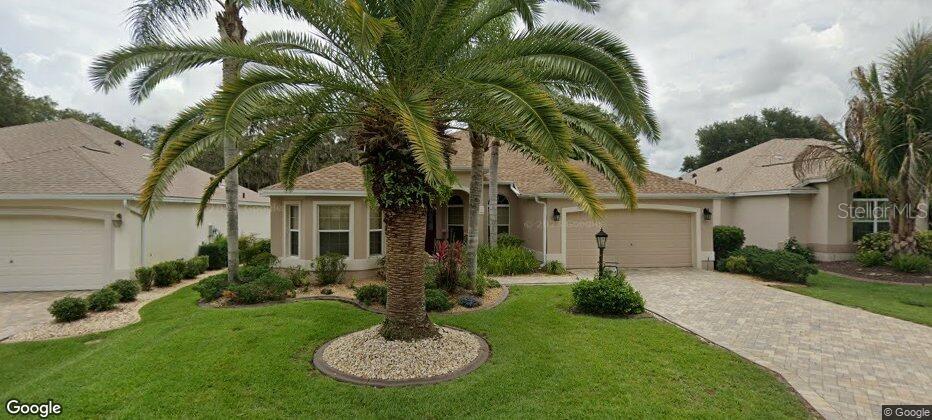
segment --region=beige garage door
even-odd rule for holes
[[[592,221],[582,213],[577,212],[568,214],[566,232],[566,247],[567,267],[572,268],[592,268],[597,266],[598,250],[594,236],[602,227],[609,236],[605,252],[605,260],[619,262],[622,267],[688,267],[693,265],[694,245],[693,214],[688,213],[641,209],[633,211],[625,210],[610,210],[606,212],[604,220],[597,222]]]
[[[74,290],[99,288],[106,283],[105,273],[106,249],[104,222],[102,220],[46,216],[0,216],[0,291]]]

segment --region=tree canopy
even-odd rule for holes
[[[830,137],[830,132],[820,124],[817,118],[800,115],[792,109],[785,107],[781,109],[773,108],[766,108],[761,111],[761,115],[747,115],[728,121],[721,121],[702,127],[696,132],[699,154],[685,157],[680,171],[689,172],[775,138],[809,138],[826,139]]]

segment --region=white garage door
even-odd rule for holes
[[[104,224],[103,220],[48,216],[0,216],[0,291],[73,290],[98,288],[107,283],[105,265],[107,261]]]
[[[605,257],[606,261],[618,262],[623,267],[688,267],[693,265],[694,240],[693,214],[687,213],[644,209],[631,211],[618,209],[606,211],[604,220],[596,222],[590,220],[585,214],[578,212],[568,214],[566,232],[566,249],[567,267],[572,268],[593,268],[597,266],[598,250],[594,236],[602,227],[608,235]]]

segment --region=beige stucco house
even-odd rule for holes
[[[808,145],[825,143],[814,139],[774,139],[683,175],[680,179],[693,185],[727,193],[729,198],[717,201],[713,210],[714,225],[735,225],[745,230],[747,244],[774,249],[782,246],[788,238],[794,237],[814,250],[818,260],[829,261],[850,259],[853,255],[855,241],[865,234],[888,229],[887,215],[884,210],[887,199],[862,197],[845,179],[827,177],[827,170],[808,173],[801,179],[795,175],[792,166],[794,160]],[[920,218],[916,226],[920,229],[927,229],[927,218]]]
[[[73,290],[98,288],[114,279],[130,277],[134,268],[166,260],[194,256],[199,244],[214,235],[225,232],[225,208],[219,191],[206,212],[204,225],[196,226],[195,211],[204,187],[210,180],[209,174],[191,167],[181,169],[166,193],[165,200],[147,220],[141,219],[138,207],[138,191],[150,169],[149,150],[98,128],[73,120],[31,124],[0,129],[0,291]],[[242,233],[253,233],[266,238],[269,234],[269,200],[241,187],[240,228]]]
[[[627,267],[710,267],[714,258],[711,235],[715,201],[726,196],[713,190],[651,172],[638,190],[639,206],[636,210],[626,209],[619,201],[610,183],[590,167],[579,164],[589,175],[608,208],[602,220],[592,220],[579,210],[542,168],[510,149],[502,147],[497,193],[499,230],[519,236],[541,261],[558,260],[571,268],[596,267],[598,253],[594,236],[602,227],[609,235],[605,258]],[[287,191],[279,184],[260,190],[261,194],[271,198],[271,227],[272,253],[281,258],[282,265],[307,265],[313,258],[327,252],[346,254],[348,269],[357,277],[371,276],[383,251],[382,226],[378,211],[367,206],[364,179],[361,169],[348,163],[341,163],[298,177],[293,190]],[[448,203],[439,203],[429,211],[426,244],[411,244],[431,251],[435,240],[461,239],[468,234],[467,211],[470,164],[470,145],[461,137],[455,144],[451,165],[459,181]],[[480,242],[485,242],[488,236],[485,207],[480,212]],[[487,203],[487,183],[481,201]]]

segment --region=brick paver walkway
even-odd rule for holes
[[[730,274],[688,269],[629,270],[628,279],[645,297],[648,309],[711,341],[779,373],[826,418],[880,418],[881,404],[932,404],[932,328],[835,304],[767,286],[761,282]]]

